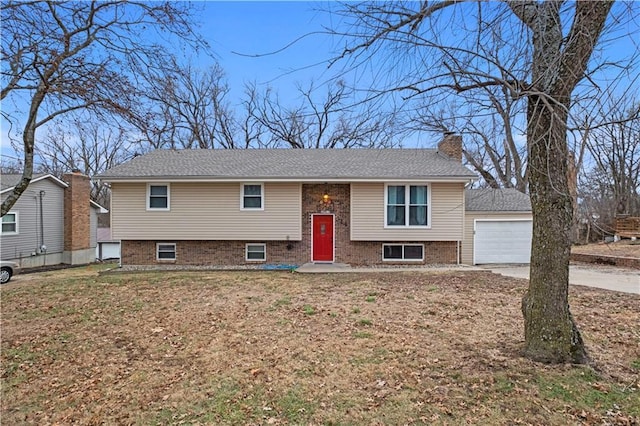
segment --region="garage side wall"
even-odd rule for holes
[[[474,248],[473,244],[474,240],[474,220],[479,219],[508,220],[521,220],[526,219],[531,220],[533,215],[529,212],[519,213],[509,212],[502,212],[466,211],[464,226],[464,234],[462,248],[461,252],[463,264],[473,265],[473,254]]]

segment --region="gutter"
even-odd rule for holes
[[[99,176],[95,178],[107,183],[136,183],[159,182],[165,183],[178,182],[201,183],[229,183],[255,181],[264,182],[295,183],[377,183],[400,182],[432,182],[455,183],[468,183],[480,179],[476,176],[435,176],[413,177],[379,177],[363,178],[343,177],[339,178],[321,177],[258,177],[254,176],[248,177],[216,177],[160,176],[138,177],[117,177]]]

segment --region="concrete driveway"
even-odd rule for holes
[[[580,285],[640,295],[640,271],[633,270],[602,265],[570,265],[569,283],[573,285]],[[529,278],[529,265],[483,265],[480,267],[490,270],[495,273],[516,278]]]

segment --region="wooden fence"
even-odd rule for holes
[[[624,217],[622,218],[616,218],[616,235],[622,238],[627,238],[640,237],[640,217]]]

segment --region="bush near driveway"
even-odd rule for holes
[[[295,274],[280,272],[228,272],[148,273],[100,275],[95,267],[24,276],[0,289],[2,301],[2,424],[46,423],[111,424],[517,424],[634,424],[640,417],[640,402],[637,379],[640,367],[640,297],[586,288],[571,288],[571,307],[593,357],[593,366],[551,366],[532,363],[519,355],[523,340],[520,300],[527,282],[482,272],[440,273]]]

